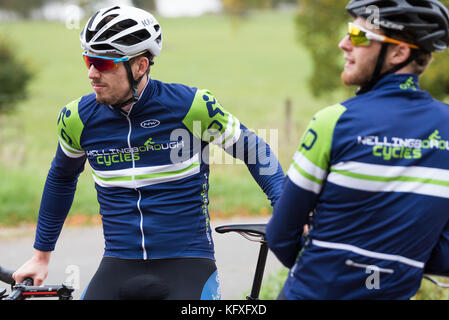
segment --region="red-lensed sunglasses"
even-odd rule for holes
[[[117,58],[107,57],[103,56],[99,56],[88,54],[86,51],[82,53],[86,65],[89,70],[92,64],[99,72],[103,72],[113,70],[117,68],[120,62],[128,61],[132,58],[137,57],[145,52],[141,52],[134,55],[129,56],[125,56]]]

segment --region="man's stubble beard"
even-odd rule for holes
[[[123,102],[128,100],[130,97],[130,95],[129,94],[121,98],[118,97],[114,95],[113,96],[105,97],[99,96],[97,93],[96,95],[96,100],[99,104],[108,105],[114,105],[119,104]]]
[[[349,73],[344,70],[341,75],[341,79],[344,85],[349,86],[362,86],[367,83],[372,77],[374,71],[374,67],[364,66],[364,68],[360,68],[355,72]]]
[[[349,86],[362,86],[368,83],[372,78],[377,61],[377,56],[371,58],[371,61],[364,61],[362,65],[358,66],[356,72],[349,73],[344,70],[341,74],[341,79],[344,85]]]

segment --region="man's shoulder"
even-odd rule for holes
[[[338,117],[347,110],[347,108],[344,104],[340,103],[335,104],[331,105],[319,110],[315,115],[315,116],[328,117],[333,117],[337,116]]]
[[[85,95],[71,101],[65,105],[62,109],[61,114],[65,114],[66,116],[75,115],[75,116],[71,118],[79,118],[82,122],[86,122],[86,121],[95,111],[100,104],[96,101],[96,97],[95,93],[90,93],[92,94]]]
[[[67,109],[72,111],[78,112],[82,111],[87,108],[91,108],[94,105],[98,105],[98,102],[96,101],[96,97],[95,93],[90,93],[92,94],[85,95],[77,98],[69,102],[62,107],[62,109]]]
[[[342,115],[346,112],[347,108],[346,106],[340,103],[336,103],[338,104],[331,105],[317,111],[312,119],[312,123],[317,123],[314,125],[329,129],[334,127]]]
[[[193,100],[194,97],[197,90],[197,88],[193,87],[180,83],[171,83],[165,82],[158,80],[152,80],[155,88],[154,95],[152,98],[156,98],[162,101],[166,102],[184,100]]]
[[[73,158],[78,158],[84,154],[80,143],[82,134],[86,121],[86,117],[89,117],[92,109],[92,105],[95,101],[95,94],[90,94],[92,95],[83,96],[71,101],[62,108],[57,123],[57,131],[62,149],[67,156]]]

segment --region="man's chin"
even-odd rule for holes
[[[344,71],[341,75],[341,80],[345,86],[360,86],[367,81],[364,80],[366,79],[360,79],[360,77],[356,77],[355,75],[348,73]]]
[[[98,94],[96,94],[96,101],[100,104],[106,105],[110,105],[114,104],[114,100],[113,102],[112,99],[108,98]]]

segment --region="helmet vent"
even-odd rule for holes
[[[162,35],[163,34],[159,35],[155,41],[160,45],[162,41]]]
[[[430,2],[419,0],[407,0],[405,1],[411,5],[411,6],[418,7],[432,8],[432,4]]]
[[[124,30],[132,27],[138,23],[130,19],[126,19],[128,20],[121,21],[111,27],[103,32],[102,34],[98,39],[98,41],[105,41],[109,39]],[[104,19],[112,20],[107,18],[110,18],[108,17]]]
[[[130,28],[138,24],[137,23],[137,22],[131,19],[127,19],[123,21],[120,21],[111,28],[116,29],[122,30]]]
[[[398,4],[394,1],[387,0],[383,1],[377,1],[379,2],[374,5],[380,8],[387,8],[396,7],[397,5]]]
[[[131,46],[139,43],[151,37],[151,35],[147,30],[143,29],[127,35],[120,38],[113,42],[115,43],[123,45]]]
[[[120,32],[120,30],[115,30],[111,28],[102,33],[102,35],[96,40],[99,41],[105,41],[112,37]]]
[[[91,46],[94,51],[110,50],[114,50],[116,49],[111,46],[112,45],[106,44],[96,44]]]
[[[88,42],[92,39],[95,34],[94,32],[90,31],[88,30],[90,29],[86,29],[85,34],[86,41]]]
[[[99,23],[98,24],[96,28],[96,31],[94,32],[97,32],[102,29],[105,25],[113,19],[119,15],[116,14],[114,15],[110,15],[106,17]]]
[[[114,6],[116,7],[113,7],[108,10],[104,12],[102,16],[106,15],[107,13],[113,10],[120,9],[120,7],[118,6]]]

